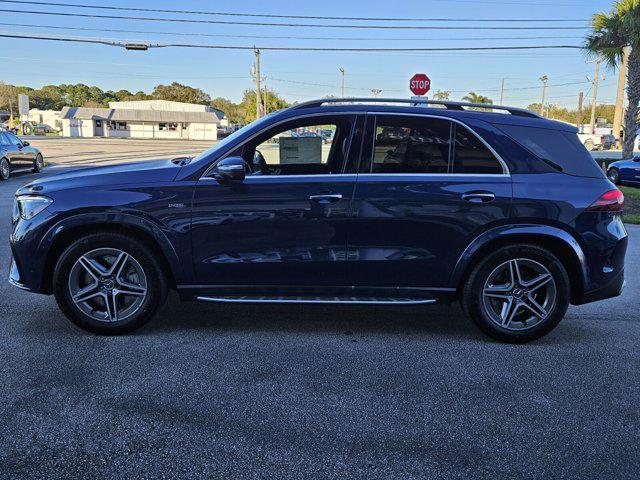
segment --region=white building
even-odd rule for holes
[[[20,119],[24,122],[28,122],[34,124],[43,124],[48,126],[55,130],[61,130],[62,123],[61,122],[61,112],[54,110],[48,110],[30,109],[28,115],[21,115]]]
[[[62,121],[63,137],[114,137],[209,140],[217,140],[217,128],[224,114],[210,106],[158,100],[142,100],[144,101],[110,102],[108,108],[65,107],[62,111]]]

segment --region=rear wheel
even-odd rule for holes
[[[2,158],[1,160],[0,158],[0,180],[5,180],[9,179],[10,175],[10,165],[7,159],[6,158]]]
[[[481,261],[474,269],[465,284],[463,296],[463,305],[473,320],[483,332],[498,340],[515,343],[527,342],[542,337],[555,328],[564,316],[568,307],[570,295],[569,279],[565,269],[557,257],[545,249],[532,245],[520,245],[501,248]]]
[[[619,171],[615,168],[611,168],[607,174],[608,178],[613,184],[617,185],[619,182]]]
[[[163,270],[151,251],[144,243],[124,235],[112,233],[99,233],[86,236],[74,242],[62,254],[55,267],[53,281],[56,299],[61,309],[70,320],[79,327],[92,332],[104,334],[119,334],[133,331],[148,322],[165,300],[167,291],[167,284]]]

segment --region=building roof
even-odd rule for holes
[[[109,121],[148,122],[193,123],[219,123],[221,119],[213,112],[191,112],[152,110],[128,109],[94,108],[76,107],[63,107],[61,114],[62,119],[102,120]]]

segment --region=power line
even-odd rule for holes
[[[272,46],[262,47],[250,46],[195,44],[179,43],[151,44],[142,42],[145,48],[162,48],[171,47],[239,50],[253,50],[258,49],[268,51],[316,51],[321,52],[325,51],[338,52],[426,52],[449,51],[522,50],[563,49],[580,49],[583,47],[571,45],[517,46],[468,47],[421,47],[411,48],[371,47],[362,48],[356,47],[280,47]],[[77,37],[41,36],[6,32],[8,33],[0,33],[0,37],[40,40],[72,42],[100,44],[125,47],[127,42],[110,39],[97,39]]]
[[[194,10],[167,9],[132,7],[123,7],[100,5],[93,5],[53,2],[17,0],[0,0],[3,3],[22,4],[46,6],[66,7],[118,11],[169,13],[218,16],[237,17],[247,17],[293,19],[326,20],[369,21],[382,21],[405,22],[411,21],[424,22],[560,22],[564,23],[571,22],[585,22],[589,19],[523,19],[519,18],[509,19],[441,18],[410,18],[388,17],[358,17],[303,15],[293,15],[227,12]]]
[[[507,27],[479,26],[428,26],[406,25],[350,25],[294,23],[276,23],[235,21],[188,19],[149,17],[140,17],[117,15],[83,14],[78,13],[52,12],[28,10],[0,9],[0,12],[52,16],[60,16],[67,17],[146,21],[163,22],[209,24],[280,27],[328,28],[339,29],[373,29],[396,30],[583,30],[587,27],[560,26],[556,27],[546,27],[513,26]]]
[[[357,41],[454,41],[477,40],[539,40],[541,36],[486,37],[460,37],[438,38],[417,38],[413,37],[403,38],[357,37],[343,37],[295,36],[243,35],[232,34],[236,38],[265,39],[300,40],[316,40]],[[229,38],[229,34],[217,34],[157,31],[132,30],[101,28],[94,28],[71,26],[66,26],[35,24],[12,23],[0,22],[1,26],[11,26],[55,29],[69,31],[67,30],[90,31],[113,33],[125,33],[148,34],[205,37],[222,38]],[[544,40],[569,39],[584,39],[580,36],[545,36]]]

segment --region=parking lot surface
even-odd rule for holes
[[[555,478],[636,478],[640,467],[640,313],[640,228],[629,226],[630,240],[627,262],[627,288],[621,297],[571,309],[557,329],[542,340],[526,345],[504,345],[484,338],[456,307],[252,306],[181,303],[172,295],[157,319],[138,333],[122,337],[99,337],[77,329],[61,315],[53,298],[25,293],[8,285],[10,210],[14,191],[36,175],[16,175],[0,185],[0,237],[5,239],[0,258],[0,478],[424,478]],[[44,174],[59,170],[79,157],[50,158],[59,165]],[[197,146],[179,142],[184,149]]]

